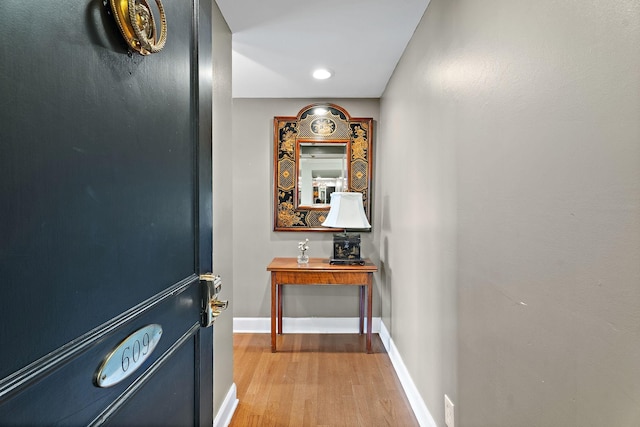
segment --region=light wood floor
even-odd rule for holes
[[[271,353],[270,334],[234,334],[234,378],[237,388],[239,403],[231,423],[230,427],[261,426],[419,426],[387,354],[377,334],[373,336],[373,354],[365,354],[365,335],[349,334],[285,334],[278,337],[278,353]]]

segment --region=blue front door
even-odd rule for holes
[[[210,425],[212,420],[212,330],[199,327],[202,296],[198,275],[211,269],[211,115],[210,80],[199,76],[199,69],[210,66],[211,32],[210,1],[164,0],[169,32],[164,50],[146,57],[128,51],[106,1],[61,0],[54,2],[3,0],[0,4],[0,425]],[[118,354],[120,369],[129,375],[108,387],[102,387],[96,376],[107,357],[125,341],[124,353]],[[126,345],[126,338],[147,325],[160,325],[162,333],[153,352],[144,336]]]

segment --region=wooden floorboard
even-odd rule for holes
[[[278,337],[278,353],[271,353],[270,334],[234,334],[234,378],[237,388],[239,403],[230,425],[232,427],[261,426],[346,426],[390,426],[407,427],[419,425],[413,413],[388,356],[377,334],[373,336],[373,354],[365,354],[365,336],[354,334],[285,334]]]

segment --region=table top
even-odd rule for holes
[[[313,272],[326,271],[330,271],[334,272],[338,271],[353,272],[375,272],[378,270],[376,265],[372,263],[369,259],[365,259],[365,265],[348,265],[330,264],[329,258],[310,258],[308,264],[297,264],[297,257],[275,257],[267,267],[267,271],[308,271]]]

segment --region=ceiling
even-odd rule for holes
[[[392,73],[426,8],[430,0],[215,0],[232,31],[232,94],[234,98],[377,98],[381,96]],[[333,70],[334,76],[327,80],[315,80],[312,76],[313,69],[323,67]]]

